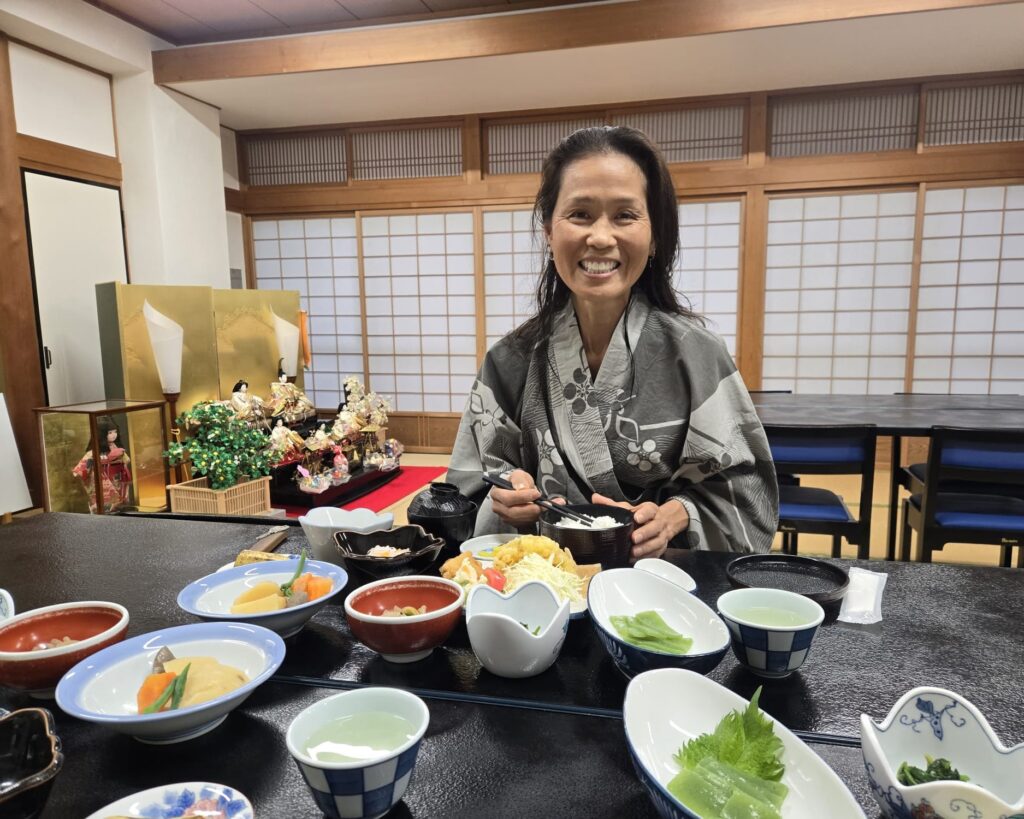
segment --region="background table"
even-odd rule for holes
[[[627,758],[620,715],[626,681],[606,655],[587,618],[573,622],[558,663],[539,677],[516,681],[495,677],[482,669],[469,647],[464,625],[428,659],[405,667],[388,664],[350,637],[338,597],[290,641],[281,672],[208,737],[168,748],[148,747],[104,729],[56,714],[69,759],[45,816],[79,816],[135,789],[197,777],[236,786],[256,801],[260,815],[316,816],[316,811],[284,749],[283,733],[290,719],[306,704],[337,689],[372,684],[417,689],[427,698],[433,721],[412,788],[396,816],[464,816],[487,812],[501,817],[571,813],[596,816],[653,815]],[[1024,706],[1018,675],[1024,659],[1014,614],[1020,604],[1021,576],[1010,570],[874,563],[890,572],[883,623],[868,628],[825,622],[804,668],[788,680],[765,683],[761,706],[791,729],[837,735],[815,746],[867,807],[870,803],[857,740],[860,711],[881,718],[902,693],[918,684],[950,686],[977,703],[1006,743],[1024,740],[1019,714]],[[176,607],[176,594],[188,582],[221,565],[263,534],[267,525],[50,514],[0,528],[0,585],[11,591],[20,611],[70,599],[107,599],[127,605],[131,613],[129,636],[195,620]],[[696,577],[699,596],[711,604],[728,587],[723,572],[730,555],[679,552],[669,557]],[[710,676],[746,697],[763,682],[740,668],[730,653]],[[279,550],[296,552],[306,541],[297,528]],[[0,706],[17,708],[26,699],[0,692]]]
[[[963,427],[985,429],[1016,429],[1024,427],[1024,397],[1012,395],[815,395],[779,393],[755,393],[751,396],[760,419],[764,425],[829,426],[856,425],[875,425],[877,436],[892,436],[887,517],[887,560],[894,560],[897,511],[898,507],[901,437],[930,437],[932,426]]]

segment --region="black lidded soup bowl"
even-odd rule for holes
[[[421,526],[429,533],[444,540],[445,544],[444,554],[449,557],[457,555],[461,544],[473,536],[478,509],[478,504],[462,495],[454,484],[433,481],[427,489],[419,493],[410,504],[407,514],[410,523]]]
[[[564,507],[570,510],[594,517],[608,516],[613,518],[621,524],[607,529],[580,529],[556,525],[565,517],[549,510],[541,513],[540,520],[540,534],[550,538],[571,552],[576,563],[583,565],[598,563],[604,568],[626,567],[630,565],[634,520],[632,511],[616,506],[589,504],[575,504]]]

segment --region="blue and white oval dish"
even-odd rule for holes
[[[705,675],[718,666],[730,645],[729,632],[719,616],[701,600],[680,586],[657,575],[634,568],[605,570],[592,577],[588,592],[588,608],[598,636],[619,669],[629,677],[657,668],[686,668]],[[643,611],[656,611],[670,628],[694,641],[686,655],[672,654],[638,647],[623,640],[611,623],[611,616],[634,616]]]
[[[731,711],[746,709],[748,701],[713,681],[691,671],[675,669],[659,669],[639,675],[628,684],[623,712],[627,745],[637,773],[658,813],[666,819],[701,819],[698,815],[684,806],[668,791],[667,784],[680,772],[674,756],[685,743],[705,733],[713,732],[720,721]],[[781,781],[788,789],[781,815],[788,819],[864,819],[864,814],[856,800],[834,771],[804,743],[776,720],[772,729],[785,747],[781,758],[785,768]]]
[[[98,652],[79,663],[64,675],[56,688],[56,700],[61,709],[73,717],[103,725],[150,744],[167,744],[192,739],[214,729],[282,664],[286,647],[280,636],[264,627],[241,623],[199,623],[164,629],[135,637]],[[208,656],[245,673],[249,681],[226,694],[193,706],[147,714],[138,714],[136,695],[143,681],[151,672],[154,658],[162,646],[166,646],[178,657]]]
[[[332,590],[326,595],[290,608],[254,614],[231,614],[230,610],[236,598],[259,583],[268,582],[283,584],[291,580],[297,567],[293,561],[274,561],[239,566],[210,574],[191,583],[180,591],[177,600],[179,607],[189,613],[206,620],[240,622],[263,626],[285,637],[290,637],[299,632],[311,618],[339,592],[344,588],[348,581],[348,576],[344,569],[331,563],[309,560],[303,570],[332,579]]]

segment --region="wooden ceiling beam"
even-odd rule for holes
[[[153,66],[156,83],[168,84],[481,57],[607,45],[896,14],[1007,4],[1021,0],[637,0],[630,2],[549,10],[542,12],[447,20],[411,25],[351,30],[179,48],[153,52]]]

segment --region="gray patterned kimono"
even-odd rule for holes
[[[689,529],[672,544],[719,551],[764,552],[770,549],[778,519],[778,489],[767,441],[744,384],[721,340],[691,319],[652,309],[644,297],[635,295],[618,323],[596,378],[592,380],[572,303],[556,318],[551,339],[531,351],[505,337],[490,349],[472,389],[455,444],[447,479],[480,505],[475,534],[511,531],[494,513],[480,473],[522,469],[533,475],[539,489],[574,503],[588,503],[592,492],[633,503],[679,499],[690,516]]]

